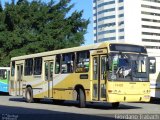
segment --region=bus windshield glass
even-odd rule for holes
[[[148,61],[148,56],[139,54],[120,53],[111,53],[109,56],[109,80],[118,81],[148,81],[148,76],[149,72],[147,67]]]

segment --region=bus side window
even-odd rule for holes
[[[11,64],[11,76],[14,76],[15,74],[15,61],[12,61]]]
[[[62,63],[62,73],[73,73],[74,63],[74,61],[75,57],[73,56],[75,56],[74,53],[68,53],[61,55],[63,56]]]
[[[34,75],[41,75],[42,71],[42,58],[40,56],[39,58],[35,58],[34,61]]]
[[[76,72],[78,73],[82,73],[90,71],[89,70],[89,62],[90,52],[88,51],[80,51],[82,52],[77,52],[76,68]]]
[[[6,79],[7,79],[7,72],[8,71],[4,70],[4,74],[3,78]]]
[[[61,59],[61,55],[56,55],[56,59],[55,68],[55,74],[59,74],[60,72],[60,65],[61,61],[60,63]]]
[[[149,57],[149,73],[153,74],[156,73],[156,61],[155,57]]]
[[[30,75],[34,74],[33,73],[33,59],[31,57],[30,59],[26,59],[25,62],[25,73],[24,71],[25,75],[25,76]]]
[[[0,79],[3,79],[1,80],[6,79],[7,79],[7,70],[3,69],[1,69],[0,72]]]

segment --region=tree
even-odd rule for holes
[[[78,46],[84,43],[84,35],[86,31],[89,20],[82,19],[83,11],[74,11],[69,17],[68,14],[74,5],[70,4],[70,0],[60,0],[57,4],[52,0],[48,3],[44,3],[40,1],[33,1],[29,2],[26,0],[20,0],[16,3],[12,0],[12,4],[6,3],[4,10],[0,13],[2,17],[0,19],[0,33],[0,66],[8,66],[11,57],[41,52],[46,51],[54,50],[63,48],[72,47]]]
[[[1,2],[0,3],[0,12],[4,11],[3,10]]]

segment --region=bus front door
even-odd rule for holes
[[[45,61],[45,83],[46,81],[45,86],[46,90],[45,95],[45,97],[49,98],[53,98],[53,91],[52,93],[53,85],[53,60],[51,61],[47,60],[49,61]]]
[[[16,95],[18,96],[22,96],[23,94],[22,85],[22,81],[23,77],[22,79],[23,71],[23,65],[19,64],[21,65],[17,65],[17,89],[19,89],[15,91],[17,91]]]
[[[95,101],[105,101],[107,99],[106,96],[107,98],[106,93],[106,88],[107,72],[107,63],[108,65],[107,58],[108,60],[107,55],[95,55],[93,56],[92,57],[92,61],[93,65],[92,74],[93,75],[92,78],[93,78],[92,81],[92,100]]]

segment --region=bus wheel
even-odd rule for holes
[[[26,100],[26,102],[30,103],[33,102],[33,95],[32,88],[31,87],[27,87],[26,90],[25,96]]]
[[[112,108],[116,109],[117,108],[119,107],[119,102],[115,102],[113,103],[112,104]]]
[[[82,89],[79,89],[78,95],[79,105],[80,108],[85,108],[86,105],[85,100],[85,95]]]

